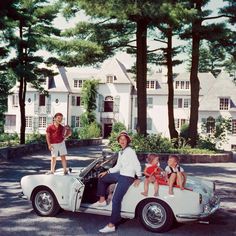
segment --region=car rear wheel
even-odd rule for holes
[[[142,202],[141,203],[138,208],[138,216],[141,223],[146,229],[152,232],[165,232],[169,230],[173,224],[174,220],[174,216],[172,211],[170,207],[164,202],[160,200],[156,199],[147,199]]]
[[[59,212],[60,208],[60,207],[55,196],[51,190],[45,187],[41,187],[34,191],[32,198],[32,204],[33,208],[38,215],[43,216],[54,216]]]

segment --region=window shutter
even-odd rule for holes
[[[148,97],[147,99],[147,103],[148,107],[152,108],[153,106],[153,98],[152,97]]]
[[[36,130],[38,129],[39,123],[39,117],[34,117],[33,125],[33,129]]]
[[[99,112],[103,112],[104,110],[104,96],[100,94],[99,95],[99,101],[97,102],[99,102],[98,106],[98,110]]]
[[[47,98],[47,113],[51,113],[51,96],[50,94]]]
[[[147,130],[152,130],[152,119],[151,118],[147,118]]]
[[[75,116],[71,116],[71,127],[74,128],[75,126]]]
[[[72,101],[71,99],[71,105],[74,106],[75,106],[75,96],[73,96],[71,97]]]
[[[38,114],[39,110],[39,98],[36,93],[35,95],[34,93],[34,113],[37,114]]]
[[[120,96],[119,95],[115,97],[114,102],[114,111],[115,113],[119,113],[120,100]]]

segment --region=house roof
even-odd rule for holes
[[[199,95],[205,95],[209,90],[215,81],[215,77],[210,73],[198,73],[198,77],[200,82],[200,88]],[[190,81],[190,73],[188,72],[184,72],[186,73],[181,73],[173,80],[176,81]],[[190,95],[190,89],[188,90],[175,90],[175,94],[178,95]]]
[[[235,110],[236,112],[236,86],[232,80],[227,76],[229,75],[222,75],[215,79],[215,80],[211,87],[205,95],[200,101],[200,105],[199,109],[202,110],[208,110],[210,111],[219,110],[219,98],[223,98],[222,97],[226,98],[230,98],[231,102],[231,105],[230,110]]]

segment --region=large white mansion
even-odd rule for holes
[[[49,93],[48,97],[40,93],[30,86],[27,87],[26,102],[26,133],[30,133],[37,132],[44,133],[48,124],[52,122],[53,115],[57,112],[63,113],[64,117],[64,123],[69,125],[74,128],[80,126],[80,117],[84,110],[81,101],[81,90],[84,81],[92,78],[99,80],[96,116],[97,120],[102,126],[102,133],[103,137],[107,137],[112,129],[112,124],[118,121],[124,123],[128,130],[135,130],[137,122],[137,98],[135,84],[134,80],[131,75],[127,73],[125,66],[118,60],[114,58],[106,61],[100,69],[96,69],[88,73],[85,69],[75,68],[56,68],[58,75],[44,79],[43,86]],[[224,144],[224,150],[236,149],[236,86],[226,74],[222,74],[215,79],[211,73],[199,73],[200,85],[199,132],[202,132],[201,128],[203,122],[207,124],[206,132],[211,132],[215,124],[215,119],[220,116],[227,117],[232,117],[232,132],[228,137],[228,143]],[[167,97],[168,93],[167,80],[167,76],[159,72],[148,73],[147,82],[147,125],[148,133],[162,133],[163,136],[169,137],[168,122]],[[190,113],[190,88],[189,73],[184,73],[178,75],[174,80],[174,113],[177,130],[180,130],[181,126],[189,121]],[[8,110],[6,114],[5,132],[8,133],[20,132],[20,111],[18,101],[18,84],[11,89],[12,94],[8,98]]]

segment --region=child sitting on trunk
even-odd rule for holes
[[[182,190],[184,190],[185,185],[186,181],[186,175],[183,168],[179,165],[179,157],[175,155],[170,155],[168,161],[168,165],[165,169],[166,174],[167,176],[167,180],[169,187],[169,194],[171,195],[175,194],[173,192],[173,187],[176,183],[180,188]]]
[[[149,183],[153,183],[154,185],[154,196],[158,196],[159,184],[159,180],[162,179],[162,172],[163,170],[159,167],[160,165],[159,160],[159,156],[155,154],[149,154],[147,158],[148,163],[145,168],[144,173],[146,177],[144,183],[144,192],[140,193],[143,194],[141,195],[148,196]]]

